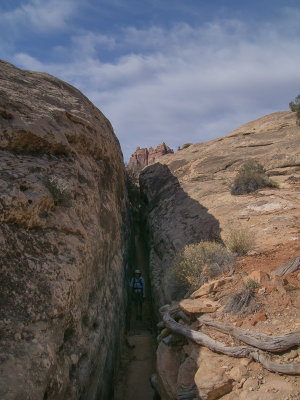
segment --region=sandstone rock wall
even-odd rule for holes
[[[31,400],[110,399],[110,383],[125,317],[125,280],[129,231],[123,161],[119,143],[109,122],[99,110],[75,88],[47,74],[20,70],[5,62],[0,61],[0,180],[1,184],[0,203],[0,280],[0,399],[5,400]]]
[[[196,201],[183,191],[178,180],[171,172],[168,166],[160,163],[156,163],[142,171],[140,177],[140,183],[141,191],[146,203],[144,213],[146,217],[148,229],[150,274],[153,293],[153,299],[156,310],[164,304],[170,301],[174,295],[174,290],[170,284],[167,272],[175,254],[187,244],[198,242],[202,240],[212,240],[220,237],[220,229],[218,221],[214,218],[202,204]],[[178,292],[177,295],[185,295]]]
[[[146,203],[145,214],[149,231],[150,265],[155,300],[159,306],[170,301],[171,293],[168,283],[167,272],[174,256],[184,245],[210,238],[225,237],[230,228],[239,227],[254,231],[257,244],[257,251],[268,250],[282,244],[296,243],[300,236],[298,220],[300,215],[299,187],[300,175],[300,128],[296,124],[296,114],[288,111],[271,114],[240,127],[227,136],[205,143],[197,143],[174,154],[169,154],[157,159],[155,164],[144,169],[140,175],[141,190]],[[266,188],[248,195],[234,196],[230,194],[230,188],[240,166],[248,159],[255,159],[262,163],[273,180],[280,185],[279,189],[273,188]]]

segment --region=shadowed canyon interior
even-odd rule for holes
[[[299,331],[299,302],[300,276],[297,258],[300,254],[300,129],[294,112],[277,112],[241,126],[226,136],[206,143],[190,144],[175,153],[163,143],[154,150],[137,149],[131,161],[135,170],[144,167],[139,176],[138,195],[133,205],[129,192],[121,148],[109,121],[78,89],[48,74],[22,70],[0,60],[0,245],[0,398],[4,400],[120,400],[160,398],[164,400],[181,399],[280,400],[300,398],[300,385],[298,373],[278,373],[255,359],[257,353],[237,358],[214,352],[211,346],[195,342],[193,338],[206,334],[229,347],[243,346],[239,339],[225,336],[228,326],[253,331],[255,335],[280,336]],[[186,291],[173,287],[169,275],[174,257],[187,245],[204,241],[226,242],[228,232],[234,227],[253,231],[257,237],[254,251],[237,258],[234,275],[228,277],[228,270],[219,278],[202,286],[197,293],[182,301]],[[254,159],[261,163],[277,185],[238,196],[232,195],[230,189],[236,174],[245,161]],[[229,299],[247,285],[249,280],[255,281],[256,308],[241,314],[223,313]],[[143,306],[143,321],[136,320],[130,297],[129,281],[136,267],[141,269],[146,282],[147,296]],[[274,358],[274,364],[299,365],[299,342]],[[284,277],[272,273],[291,258],[294,271]]]

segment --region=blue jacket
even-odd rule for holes
[[[133,292],[138,293],[142,293],[144,299],[146,296],[145,287],[145,283],[143,278],[141,276],[138,280],[136,277],[133,277],[130,282],[129,286],[132,288],[133,288]]]

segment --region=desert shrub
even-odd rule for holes
[[[225,236],[224,240],[227,247],[230,251],[239,255],[246,255],[249,251],[254,250],[256,243],[256,237],[255,232],[251,230],[246,228],[239,227],[235,227],[228,230]]]
[[[171,278],[176,286],[185,290],[186,291],[195,290],[210,278],[212,278],[228,270],[234,263],[236,256],[225,248],[222,244],[214,242],[206,242],[205,241],[198,243],[185,246],[175,257],[170,270]]]
[[[300,125],[300,105],[296,113],[297,119],[297,125]]]
[[[295,97],[294,101],[291,101],[289,104],[290,110],[294,112],[297,112],[300,108],[300,94]]]
[[[228,301],[224,308],[224,313],[242,313],[247,307],[249,312],[254,312],[259,309],[261,305],[256,303],[255,298],[255,290],[260,286],[259,283],[252,279],[248,279],[245,283],[243,289],[234,295],[230,296]]]
[[[185,149],[191,146],[193,144],[191,143],[185,143],[184,145],[183,143],[182,149]]]
[[[259,287],[260,286],[259,283],[252,279],[248,279],[245,284],[245,288],[247,289],[251,289],[253,290]]]
[[[267,176],[264,168],[258,161],[254,160],[249,161],[245,162],[238,172],[231,188],[231,194],[235,195],[239,195],[248,193],[253,192],[261,188],[268,187],[277,187],[278,189],[278,184],[273,181]]]
[[[52,177],[47,177],[45,180],[45,184],[48,189],[52,195],[53,198],[55,203],[58,204],[65,205],[69,205],[69,204],[71,200],[71,192],[69,187],[66,182],[62,179],[56,176],[50,176]]]
[[[294,112],[296,112],[297,120],[297,124],[300,125],[300,94],[295,97],[294,101],[291,101],[289,104],[290,110]]]
[[[245,309],[246,308],[251,305],[253,309],[254,305],[254,300],[255,294],[252,288],[247,288],[245,287],[240,291],[229,298],[229,300],[224,308],[224,313],[242,313]]]

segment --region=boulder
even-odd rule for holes
[[[269,283],[270,279],[270,278],[269,274],[263,271],[258,270],[254,270],[256,271],[253,271],[248,275],[243,278],[243,280],[246,284],[248,282],[246,281],[252,280],[256,282],[261,285],[265,285]]]
[[[190,298],[198,298],[203,296],[208,295],[216,291],[225,284],[233,280],[233,277],[228,277],[211,281],[210,281],[204,284],[197,290],[190,295]]]
[[[258,311],[251,320],[250,323],[253,327],[254,326],[259,322],[262,322],[267,320],[268,319],[266,313],[262,309]]]
[[[157,366],[157,370],[158,388],[160,396],[162,400],[174,400],[177,395],[177,378],[180,365],[180,359],[179,355],[177,351],[171,347],[166,345],[162,341],[158,346],[156,354]]]
[[[190,315],[191,314],[211,313],[215,312],[220,306],[221,305],[217,302],[207,299],[185,299],[181,301],[180,300],[179,305],[180,309],[185,312],[185,313]]]
[[[197,387],[199,397],[203,400],[213,400],[217,399],[230,392],[231,392],[233,385],[233,379],[225,374],[225,369],[221,368],[222,362],[226,362],[229,357],[220,356],[204,347],[202,347],[198,357],[197,362],[199,367],[195,375],[195,383]]]
[[[180,365],[178,372],[177,381],[177,392],[181,392],[190,391],[195,387],[194,377],[197,370],[197,365],[193,358],[191,357],[187,357],[184,362]]]
[[[234,366],[230,371],[229,376],[235,381],[240,382],[242,379],[243,378],[247,376],[248,374],[247,368],[244,366]]]

